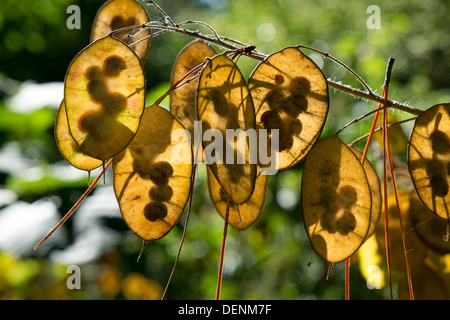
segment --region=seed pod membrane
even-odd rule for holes
[[[104,161],[111,158],[124,149],[134,136],[139,126],[145,103],[145,76],[139,58],[129,47],[119,40],[107,36],[92,43],[81,51],[70,64],[66,75],[64,87],[64,98],[69,128],[72,136],[82,151],[92,157]]]
[[[199,159],[201,159],[202,153],[201,142],[194,141],[194,122],[198,120],[196,100],[198,85],[198,78],[196,78],[170,93],[170,110],[183,124],[188,130],[191,136],[192,145],[199,146],[200,148],[198,155]],[[202,41],[198,40],[194,40],[184,47],[179,53],[174,64],[171,76],[171,87],[175,84],[187,74],[191,70],[205,62],[207,57],[212,57],[217,54],[214,49]],[[195,73],[189,76],[193,77],[195,75]]]
[[[145,109],[140,128],[131,143],[118,155],[113,158],[114,188],[124,220],[134,233],[144,240],[156,240],[167,234],[178,221],[183,212],[190,194],[192,167],[192,150],[187,132],[181,123],[167,110],[155,105]]]
[[[102,161],[88,156],[89,155],[84,154],[75,141],[72,137],[69,130],[68,125],[64,101],[62,101],[60,107],[58,108],[55,125],[55,131],[54,133],[58,148],[62,156],[73,166],[81,170],[90,171],[102,165]]]
[[[415,189],[420,199],[428,209],[440,217],[444,219],[450,220],[450,111],[450,104],[440,104],[432,107],[423,112],[416,120],[410,136],[408,148],[408,166]]]
[[[305,161],[301,186],[301,196],[304,224],[312,246],[319,256],[331,263],[339,262],[349,257],[360,247],[368,232],[371,219],[371,204],[372,200],[371,191],[365,171],[359,160],[349,147],[342,142],[337,136],[330,136],[321,140],[312,148]]]
[[[375,232],[375,228],[380,218],[381,214],[382,197],[381,196],[381,187],[379,178],[374,168],[368,159],[365,159],[363,165],[369,184],[371,190],[372,202],[371,219],[368,234],[367,232],[366,239],[368,239]],[[355,153],[359,160],[361,160],[363,153],[359,150],[353,147],[350,147],[353,152]]]
[[[279,131],[279,142],[277,147],[273,152],[279,151],[278,170],[293,166],[304,158],[319,137],[325,122],[328,110],[328,88],[327,81],[321,70],[310,58],[306,56],[296,47],[288,47],[280,51],[273,53],[256,67],[249,79],[249,88],[255,105],[257,129],[266,129],[272,137],[274,129]],[[269,144],[267,150],[272,149]]]
[[[200,76],[197,101],[197,112],[199,120],[202,121],[202,131],[204,154],[204,158],[224,190],[232,201],[236,204],[241,204],[248,200],[253,192],[256,176],[256,159],[250,158],[256,154],[250,151],[250,147],[256,147],[255,116],[253,102],[244,78],[235,63],[225,55],[218,55],[208,61]]]
[[[126,27],[142,25],[148,23],[150,20],[146,10],[140,2],[135,0],[109,0],[100,7],[95,17],[91,31],[91,42],[106,36],[110,34],[114,30]],[[114,33],[114,37],[129,45],[144,38],[150,34],[150,28],[143,29],[139,27],[134,29],[127,29],[121,32]],[[147,57],[150,39],[142,41],[132,47],[144,65]]]
[[[266,194],[267,183],[268,175],[259,175],[256,180],[254,192],[249,200],[238,206],[231,202],[228,214],[228,224],[237,230],[242,230],[246,229],[256,221],[260,215],[263,208]],[[226,214],[228,199],[228,197],[217,180],[209,167],[207,167],[208,190],[212,201],[219,214],[226,220]]]

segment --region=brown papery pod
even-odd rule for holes
[[[65,79],[64,88],[64,98],[69,128],[72,136],[82,151],[92,157],[104,161],[111,158],[123,150],[133,138],[139,126],[145,103],[145,74],[138,56],[129,47],[119,40],[108,36],[95,41],[81,51],[73,60],[69,66]]]
[[[227,194],[223,190],[209,167],[207,167],[207,177],[209,194],[212,201],[219,214],[234,228],[241,231],[251,226],[259,217],[263,208],[266,194],[268,175],[259,175],[256,180],[254,191],[250,199],[249,199],[244,203],[238,206],[229,201]],[[228,214],[228,219],[227,216],[227,205],[229,205]]]
[[[55,124],[54,134],[58,149],[63,157],[73,166],[81,170],[88,171],[88,172],[102,165],[102,161],[91,157],[82,152],[82,151],[72,137],[69,130],[66,114],[65,105],[63,100],[58,109]]]
[[[202,140],[204,151],[203,155],[205,161],[232,202],[239,205],[245,202],[252,196],[256,177],[256,154],[251,152],[251,147],[256,147],[255,114],[253,103],[245,80],[236,64],[224,54],[209,59],[200,76],[197,100],[197,115],[202,124]]]
[[[450,104],[440,104],[431,107],[422,113],[416,120],[409,139],[408,154],[408,166],[415,189],[420,199],[428,209],[440,217],[444,219],[450,220],[450,116]]]
[[[315,144],[306,158],[304,166],[301,187],[301,197],[304,225],[313,248],[321,258],[331,263],[343,261],[357,251],[365,239],[368,232],[371,221],[372,194],[365,171],[359,160],[349,147],[342,142],[337,136],[328,136]]]
[[[369,184],[371,191],[372,198],[372,202],[371,219],[368,233],[365,240],[374,234],[376,226],[380,218],[381,214],[381,209],[382,201],[380,180],[374,168],[368,159],[365,159],[363,166],[366,173]],[[350,147],[353,152],[354,152],[360,161],[362,159],[363,153],[359,150],[353,147]]]
[[[202,154],[201,141],[194,141],[194,122],[198,120],[197,113],[197,100],[198,78],[194,78],[170,93],[170,110],[183,124],[188,130],[191,136],[192,145],[200,148],[197,155],[199,162],[202,158]],[[184,76],[195,68],[200,66],[206,62],[206,58],[214,57],[216,54],[215,50],[204,42],[199,40],[194,40],[185,46],[179,53],[174,64],[171,76],[171,86],[176,85]],[[190,77],[194,77],[201,68],[183,80],[187,81]],[[197,152],[193,152],[195,157]]]
[[[95,17],[91,31],[91,42],[108,35],[115,30],[131,26],[140,26],[149,22],[150,20],[147,12],[144,6],[139,1],[133,0],[109,0],[100,7]],[[150,35],[150,28],[135,27],[137,28],[124,29],[124,31],[114,33],[114,37],[129,45],[142,39]],[[150,39],[141,41],[132,47],[144,65],[146,60],[150,43]]]
[[[126,223],[135,234],[144,240],[156,240],[166,235],[180,219],[189,198],[191,187],[191,178],[193,165],[192,150],[187,132],[183,125],[167,110],[157,105],[154,105],[145,109],[141,125],[135,137],[125,150],[113,158],[114,188],[119,204],[121,213]]]
[[[288,47],[270,55],[256,67],[249,79],[249,88],[255,105],[257,129],[266,129],[271,137],[273,130],[278,130],[279,139],[278,148],[274,152],[280,152],[277,166],[278,170],[291,167],[303,159],[320,136],[327,116],[329,101],[327,80],[319,67],[296,47]]]

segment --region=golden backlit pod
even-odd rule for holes
[[[304,167],[301,186],[301,197],[304,225],[313,248],[321,258],[331,263],[339,262],[351,256],[362,244],[368,232],[371,219],[371,191],[365,171],[359,160],[349,147],[342,142],[337,136],[329,136],[317,142],[306,157]]]
[[[67,72],[64,85],[64,97],[69,128],[73,137],[83,152],[92,157],[104,161],[111,158],[124,149],[134,136],[139,126],[145,103],[145,76],[142,66],[138,57],[129,47],[119,40],[107,36],[92,43],[80,52],[71,63]]]
[[[98,10],[91,31],[91,42],[111,34],[111,31],[126,27],[147,24],[150,20],[147,11],[139,1],[133,0],[109,0]],[[150,34],[150,29],[138,27],[125,30],[114,34],[114,37],[129,45],[142,39]],[[150,39],[146,39],[136,44],[132,48],[139,57],[143,64],[147,57]]]
[[[432,107],[423,112],[416,120],[410,136],[408,150],[408,166],[414,186],[419,197],[426,207],[440,217],[445,219],[450,220],[450,115],[450,104],[440,104]]]
[[[90,171],[102,165],[102,161],[91,157],[83,153],[71,135],[68,126],[64,101],[62,101],[58,109],[56,119],[54,133],[58,148],[62,156],[73,166],[81,170]]]
[[[254,105],[245,80],[235,63],[225,55],[218,55],[208,61],[200,76],[197,100],[197,113],[202,125],[202,139],[204,151],[204,160],[210,167],[225,192],[235,204],[241,204],[247,201],[253,193],[256,176],[256,149],[250,149],[257,146]]]
[[[410,214],[411,226],[415,233],[426,246],[434,251],[442,254],[445,253],[450,253],[450,241],[448,233],[448,225],[449,221],[434,214],[426,208],[420,200],[415,192],[412,192],[410,202]]]
[[[119,204],[122,215],[126,223],[135,234],[144,240],[156,240],[167,234],[179,220],[183,212],[189,197],[191,187],[192,161],[192,149],[187,131],[181,123],[167,110],[155,105],[145,109],[141,125],[135,137],[125,150],[113,158],[114,188]]]
[[[367,232],[366,239],[368,239],[375,232],[375,228],[379,219],[381,215],[381,207],[382,201],[380,180],[374,168],[368,159],[365,159],[363,165],[369,184],[371,191],[372,198],[372,202],[371,219],[368,234]],[[363,153],[359,150],[353,147],[350,147],[351,149],[361,161]]]
[[[202,155],[201,141],[194,141],[194,122],[198,120],[197,115],[197,100],[196,100],[198,85],[198,78],[195,79],[185,84],[181,87],[171,92],[170,97],[170,110],[183,124],[188,130],[191,136],[192,145],[199,147],[198,154],[197,156],[200,162]],[[184,47],[179,53],[174,64],[171,76],[171,87],[185,76],[189,72],[206,61],[206,57],[212,57],[216,55],[216,53],[214,49],[202,41],[198,40],[194,40]],[[195,74],[189,75],[194,77]],[[194,152],[194,158],[196,155]]]
[[[263,208],[266,195],[266,192],[268,175],[259,175],[256,180],[254,191],[250,199],[238,207],[230,201],[229,205],[230,205],[228,213],[228,223],[237,230],[244,230],[253,224],[259,217]],[[209,167],[207,167],[207,177],[209,194],[212,201],[219,214],[226,220],[228,197],[225,193]]]
[[[293,166],[304,158],[319,137],[326,119],[329,101],[327,80],[320,69],[310,58],[306,56],[296,47],[288,47],[280,51],[274,53],[259,64],[252,73],[248,82],[250,91],[255,105],[257,128],[266,129],[271,137],[274,129],[278,129],[279,139],[278,147],[279,151],[278,170]]]

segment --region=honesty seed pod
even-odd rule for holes
[[[168,111],[160,106],[154,105],[145,109],[141,125],[135,137],[125,150],[113,158],[114,188],[123,218],[132,231],[144,240],[156,240],[167,234],[178,221],[183,212],[190,194],[192,169],[193,164],[192,151],[187,131],[179,121]]]
[[[301,187],[301,197],[304,225],[313,248],[321,258],[331,263],[340,262],[351,256],[362,244],[368,232],[371,220],[372,195],[368,180],[364,169],[354,152],[336,136],[329,136],[316,143],[306,158],[303,173]]]
[[[69,128],[72,136],[82,151],[92,157],[104,161],[111,158],[125,148],[134,136],[139,126],[145,103],[145,75],[139,59],[135,53],[129,47],[119,40],[108,36],[93,42],[79,53],[70,64],[66,76],[64,86],[64,98]]]
[[[277,169],[283,169],[293,166],[304,158],[319,137],[326,119],[329,101],[327,80],[320,69],[310,58],[306,56],[296,47],[288,47],[280,51],[273,53],[257,66],[250,77],[248,82],[250,91],[255,105],[257,129],[266,129],[271,137],[274,130],[278,130],[278,147],[271,152],[279,152]],[[273,149],[271,142],[267,146],[268,151]],[[264,166],[263,162],[258,164]]]
[[[440,217],[445,219],[450,220],[450,115],[450,104],[440,104],[432,107],[423,112],[416,120],[410,136],[408,150],[408,165],[413,183],[419,197],[426,207]]]
[[[109,0],[98,10],[91,30],[91,42],[108,35],[113,31],[121,28],[133,26],[139,26],[148,23],[150,20],[146,10],[140,2],[135,0]],[[151,33],[149,28],[138,27],[134,29],[130,28],[120,32],[114,33],[114,37],[129,45],[146,37]],[[143,65],[145,62],[147,57],[150,39],[146,39],[134,45],[132,49],[135,51]]]
[[[202,123],[202,139],[205,160],[225,192],[235,204],[242,204],[250,198],[253,192],[256,176],[256,154],[251,152],[250,148],[256,146],[255,117],[253,102],[244,78],[235,63],[223,54],[210,59],[200,74],[197,101],[197,110],[198,118]]]

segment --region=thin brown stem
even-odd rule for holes
[[[55,232],[69,219],[78,208],[87,196],[92,192],[99,180],[101,176],[103,176],[108,168],[111,164],[112,163],[112,159],[111,158],[104,166],[102,171],[101,172],[78,200],[74,205],[63,217],[58,223],[55,227],[50,230],[47,235],[42,238],[34,248],[34,250],[36,250]]]

